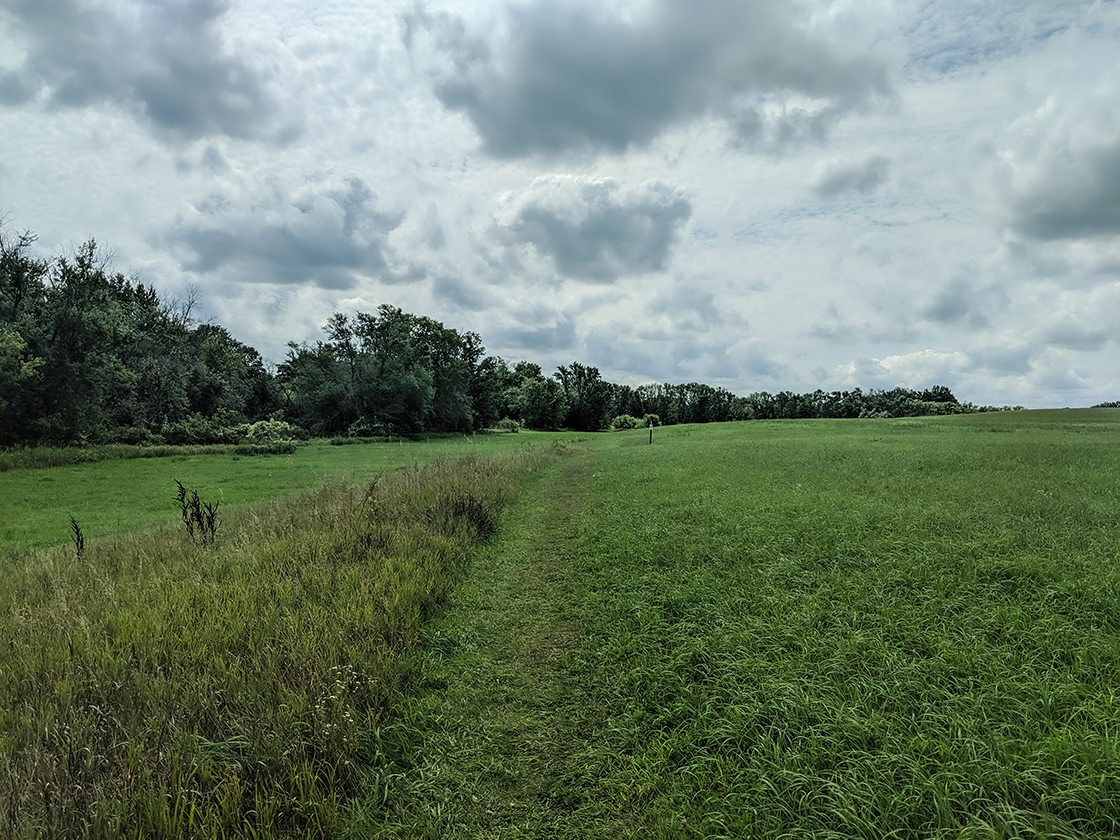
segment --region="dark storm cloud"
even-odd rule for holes
[[[224,280],[253,283],[310,284],[329,289],[350,289],[365,275],[395,281],[385,255],[385,236],[399,225],[402,218],[377,211],[375,194],[363,179],[354,176],[341,181],[312,180],[290,196],[271,195],[271,205],[259,200],[232,201],[221,197],[199,204],[200,214],[167,236],[168,243],[180,253],[185,269],[202,274],[216,274]]]
[[[552,260],[558,273],[566,277],[597,282],[610,282],[622,276],[664,271],[681,228],[691,215],[692,207],[683,191],[664,182],[650,181],[637,185],[624,185],[613,179],[563,175],[538,177],[521,195],[506,195],[501,235],[506,244],[532,245],[539,254]]]
[[[850,162],[834,164],[827,168],[814,186],[815,191],[823,197],[830,198],[844,193],[855,192],[866,194],[871,192],[887,180],[890,168],[890,161],[884,156],[875,156],[863,162]]]
[[[508,7],[506,34],[485,40],[469,35],[461,21],[415,11],[406,21],[406,44],[412,45],[421,30],[431,33],[436,49],[451,58],[452,70],[436,82],[435,93],[447,108],[463,112],[478,131],[486,151],[500,158],[588,149],[617,151],[645,145],[671,126],[708,115],[726,120],[741,144],[772,149],[789,143],[822,139],[838,119],[892,93],[884,67],[864,57],[847,56],[809,28],[800,5],[780,1],[736,3],[721,0],[656,0],[630,20],[604,10],[604,3],[538,1]]]
[[[80,108],[114,101],[138,112],[167,138],[188,139],[211,135],[280,140],[291,138],[298,129],[298,117],[270,87],[266,76],[227,51],[216,25],[231,6],[228,0],[132,0],[116,10],[100,9],[80,0],[13,0],[8,10],[17,38],[28,54],[22,65],[0,80],[0,102],[15,104],[42,95],[48,107]]]
[[[1120,235],[1120,139],[1109,144],[1076,153],[1064,148],[1044,162],[1045,174],[1029,188],[1018,193],[1012,200],[1013,227],[1023,236],[1041,240],[1078,239]]]

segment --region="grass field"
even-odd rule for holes
[[[10,834],[37,836],[47,823],[19,822],[25,812],[59,820],[63,770],[102,761],[100,796],[126,798],[139,777],[158,780],[139,806],[108,805],[102,835],[154,827],[182,836],[324,834],[363,837],[1120,837],[1120,410],[1082,410],[894,420],[758,422],[661,429],[594,436],[572,446],[538,448],[498,471],[477,460],[462,473],[438,465],[430,480],[408,470],[391,517],[351,494],[318,517],[305,501],[263,518],[247,509],[212,549],[183,544],[162,558],[150,543],[137,542],[123,560],[106,551],[77,565],[66,556],[12,563],[0,580],[0,631],[13,640],[0,665],[14,693],[0,700],[0,801],[22,779],[20,817],[9,805]],[[466,486],[487,512],[506,509],[495,536],[480,548],[424,548],[417,535],[481,534],[462,495]],[[154,695],[178,717],[179,771],[160,765],[154,739],[173,737],[131,686],[158,685]],[[388,549],[388,534],[405,523],[420,529]],[[131,724],[106,741],[104,715]],[[190,631],[192,610],[206,614],[205,626]]]
[[[96,463],[38,469],[19,469],[0,472],[0,554],[64,542],[70,538],[70,515],[79,523],[88,539],[94,539],[172,524],[179,518],[175,481],[179,480],[207,500],[219,502],[224,514],[250,503],[280,499],[319,488],[325,484],[364,484],[383,473],[439,458],[499,454],[575,435],[524,432],[447,438],[424,442],[335,446],[319,441],[298,447],[291,455],[268,455],[241,457],[234,455],[179,455],[166,458],[100,461]]]

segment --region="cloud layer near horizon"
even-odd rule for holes
[[[1120,17],[1117,3],[1065,2],[930,4],[891,0],[867,4],[629,0],[606,4],[575,0],[365,4],[354,0],[11,0],[0,11],[0,194],[7,227],[34,229],[46,251],[64,252],[89,235],[112,247],[128,268],[172,294],[197,284],[208,314],[278,361],[288,341],[314,340],[329,314],[391,303],[481,333],[492,353],[553,367],[577,358],[618,381],[699,380],[739,391],[947,384],[967,400],[1035,405],[1087,404],[1120,397]]]

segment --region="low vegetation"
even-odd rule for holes
[[[181,521],[155,538],[72,541],[52,556],[17,554],[0,575],[0,692],[0,828],[16,837],[64,834],[205,836],[534,837],[1102,838],[1120,836],[1120,694],[1119,413],[1100,409],[895,419],[789,421],[666,427],[617,431],[568,445],[523,448],[534,432],[488,438],[519,453],[408,470],[358,491],[338,488],[298,501],[227,513],[210,540],[191,539]],[[405,446],[321,448],[371,454]],[[199,489],[199,513],[213,496]]]
[[[330,836],[337,832],[346,799],[378,782],[378,729],[390,698],[408,675],[401,658],[416,645],[425,620],[464,571],[472,549],[490,534],[521,479],[553,455],[550,448],[499,458],[435,463],[382,478],[364,489],[324,489],[313,496],[268,506],[207,529],[207,500],[179,485],[184,522],[193,525],[102,545],[87,542],[5,566],[0,581],[0,804],[0,831],[6,836]]]
[[[339,447],[321,440],[293,444],[292,451],[257,458],[230,447],[170,447],[163,457],[115,457],[115,447],[91,453],[92,463],[80,460],[85,450],[77,448],[20,451],[27,469],[0,470],[0,565],[6,555],[24,553],[67,541],[70,515],[77,520],[91,543],[102,544],[130,533],[175,524],[180,518],[174,481],[179,480],[211,501],[220,502],[224,513],[233,514],[247,506],[310,492],[328,483],[365,485],[376,476],[438,459],[454,459],[466,456],[484,457],[518,452],[527,447],[547,445],[554,439],[575,440],[577,434],[528,432],[522,435],[433,436],[430,441],[401,441]],[[146,448],[128,448],[124,456],[132,456]]]
[[[430,632],[419,671],[428,677],[416,696],[398,705],[396,736],[408,745],[380,820],[367,817],[365,837],[539,837],[1100,838],[1120,836],[1120,739],[1115,725],[1120,688],[1120,560],[1117,524],[1120,418],[1100,410],[917,419],[712,425],[658,430],[652,447],[642,430],[610,436],[620,444],[590,456],[559,498],[539,490],[555,511],[577,503],[563,525],[527,510],[517,520],[521,529],[488,552]]]

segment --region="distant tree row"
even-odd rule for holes
[[[112,270],[105,254],[92,240],[72,255],[45,261],[33,255],[34,235],[4,238],[0,230],[0,445],[101,442],[178,443],[232,442],[252,432],[253,424],[280,424],[293,434],[367,436],[429,432],[470,432],[503,424],[509,428],[595,430],[655,422],[666,425],[756,419],[907,416],[974,411],[941,385],[920,392],[907,389],[735,395],[725,389],[698,383],[630,386],[605,382],[598,369],[572,361],[548,377],[538,364],[488,356],[477,333],[456,331],[430,318],[383,304],[376,313],[334,314],[324,327],[325,341],[290,345],[286,359],[272,370],[256,350],[234,339],[225,328],[193,319],[194,300],[163,302],[153,288]]]

